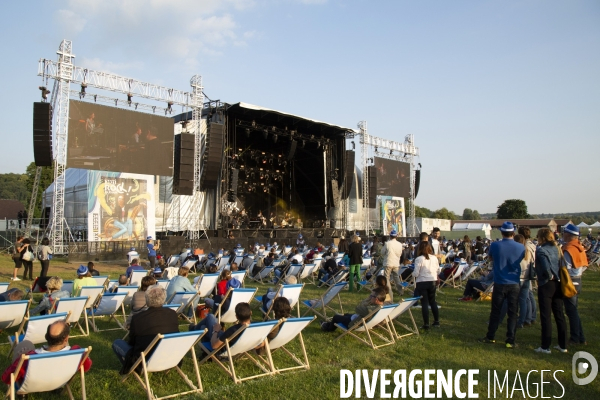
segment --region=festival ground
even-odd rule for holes
[[[597,305],[600,300],[600,277],[598,272],[588,271],[585,276],[579,308],[588,342],[587,346],[571,347],[566,355],[554,350],[551,355],[536,354],[533,350],[539,346],[541,337],[539,319],[537,325],[517,331],[517,349],[507,350],[502,343],[506,326],[501,324],[496,337],[499,343],[492,345],[479,344],[477,340],[485,335],[490,307],[490,302],[458,302],[463,292],[456,289],[444,289],[444,294],[438,294],[438,302],[442,307],[440,311],[441,328],[405,338],[393,345],[373,351],[349,336],[335,341],[340,332],[325,333],[320,330],[319,320],[315,320],[303,333],[310,364],[310,371],[286,373],[272,378],[260,378],[237,385],[213,362],[199,367],[205,394],[194,397],[217,399],[271,399],[340,398],[340,369],[377,369],[439,369],[444,370],[479,369],[477,392],[480,398],[488,398],[488,370],[495,370],[503,375],[508,370],[511,389],[518,369],[524,386],[527,374],[531,369],[539,372],[530,376],[530,394],[536,393],[532,378],[539,387],[541,370],[564,370],[556,374],[565,390],[564,399],[600,399],[600,378],[586,386],[576,386],[571,378],[571,362],[574,351],[581,350],[588,352],[600,360],[600,319]],[[118,372],[120,365],[111,349],[112,341],[125,335],[123,330],[97,333],[92,332],[89,337],[78,337],[70,340],[71,344],[94,347],[91,356],[94,365],[86,375],[86,391],[89,399],[129,399],[146,397],[142,387],[132,377],[122,384]],[[159,397],[188,388],[174,371],[168,374],[159,373],[151,375],[150,382]],[[70,264],[56,259],[51,262],[50,273],[72,281],[78,264]],[[341,296],[345,312],[352,312],[356,304],[368,295],[364,290],[359,293],[343,292]],[[97,270],[115,280],[125,269],[125,261],[119,264],[98,263]],[[0,334],[0,367],[3,371],[9,365],[7,332],[13,334],[14,328]],[[0,258],[0,281],[7,283],[12,275],[13,261],[3,254]],[[548,375],[544,376],[544,396],[561,396],[562,388]],[[313,299],[325,290],[307,283],[300,299]],[[192,362],[187,356],[182,367],[189,376],[193,376]],[[259,287],[257,295],[263,295],[268,286],[247,282],[247,287]],[[57,395],[33,394],[28,399],[55,399]],[[422,321],[421,309],[412,309],[413,314],[420,327]],[[253,302],[253,321],[259,321],[258,302]],[[80,386],[76,378],[73,386],[75,398],[79,397]],[[283,362],[282,354],[274,353],[274,362]],[[15,286],[24,288],[32,282],[18,281]],[[523,398],[521,391],[516,391],[512,398]],[[34,272],[39,272],[39,261],[34,263]],[[187,325],[182,322],[180,330],[187,331]],[[507,398],[506,390],[503,395],[497,394],[496,398]],[[251,368],[249,363],[241,363],[242,367]],[[556,344],[555,326],[552,345]],[[409,318],[405,314],[403,323]],[[379,388],[375,397],[379,399]]]

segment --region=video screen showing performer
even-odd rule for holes
[[[377,194],[405,198],[410,196],[410,164],[398,161],[375,157],[374,160],[375,166],[377,170]]]
[[[80,168],[94,170],[137,173],[151,175],[172,176],[172,168],[174,128],[173,119],[165,117],[74,100],[70,100],[67,163],[67,168]]]

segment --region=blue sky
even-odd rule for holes
[[[195,73],[201,74],[207,96],[229,102],[242,101],[354,128],[359,120],[367,120],[370,134],[399,141],[411,132],[421,152],[422,182],[417,204],[432,209],[446,207],[462,215],[464,207],[492,213],[507,198],[525,199],[532,213],[599,211],[600,187],[596,182],[600,170],[596,155],[600,148],[600,7],[599,1],[425,1],[255,0],[167,1],[76,0],[9,2],[3,4],[0,25],[3,34],[5,60],[0,66],[4,81],[0,98],[0,134],[5,150],[0,158],[0,172],[23,172],[32,159],[32,102],[39,100],[38,58],[54,58],[61,39],[72,39],[76,65],[114,73],[187,91],[190,78]]]

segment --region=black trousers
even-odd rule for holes
[[[492,294],[492,307],[490,315],[487,336],[488,339],[493,340],[494,338],[500,322],[500,316],[502,307],[505,300],[507,301],[508,309],[508,317],[507,326],[506,343],[514,344],[515,340],[517,320],[518,299],[520,288],[520,284],[499,284],[495,283]]]
[[[425,282],[416,282],[416,288],[418,291],[420,296],[422,296],[421,300],[423,321],[425,326],[429,326],[429,309],[430,305],[434,318],[434,322],[439,322],[439,312],[435,297],[436,291],[436,282],[432,281]]]
[[[29,275],[29,279],[32,280],[33,270],[33,261],[28,261],[22,260],[22,264],[24,267],[23,278],[24,280],[27,279],[27,274]]]
[[[552,313],[554,316],[558,333],[558,344],[562,349],[566,349],[567,331],[565,317],[563,311],[563,298],[560,286],[560,282],[552,280],[538,287],[538,298],[541,324],[542,334],[542,349],[550,349],[552,334]]]
[[[40,260],[41,266],[41,271],[39,276],[42,277],[46,277],[48,274],[50,260]]]
[[[149,259],[150,266],[152,270],[156,267],[156,256],[148,256],[148,261]]]
[[[478,289],[485,292],[485,288],[483,284],[480,280],[476,279],[469,279],[466,284],[463,296],[468,297],[472,297],[476,294],[478,294],[479,293],[473,289]]]

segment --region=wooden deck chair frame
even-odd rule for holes
[[[140,287],[141,285],[141,279],[146,276],[147,276],[149,271],[145,270],[132,270],[127,285],[130,286],[135,286]]]
[[[444,286],[448,286],[456,289],[461,287],[461,276],[464,270],[465,266],[464,264],[459,264],[454,272],[444,280],[440,280],[440,284],[438,288],[438,292],[443,293],[440,289]]]
[[[208,330],[198,331],[183,332],[168,334],[158,334],[145,350],[141,352],[140,356],[121,380],[124,383],[132,374],[146,391],[148,400],[157,400],[170,398],[193,393],[201,393],[203,388],[200,376],[199,367],[194,347],[195,347]],[[186,355],[191,351],[191,357],[194,367],[194,371],[197,382],[197,388],[192,381],[181,369],[176,363],[173,367],[151,372],[168,372],[174,368],[191,390],[172,394],[161,397],[156,397],[150,385],[149,372],[149,368],[152,369],[152,359],[155,353],[159,357],[165,354],[156,352],[162,350],[160,346],[163,340],[169,340],[174,338],[187,337],[198,336],[188,348],[183,355],[177,362],[181,362]],[[135,370],[141,365],[142,369],[143,379]],[[153,354],[146,358],[153,349]]]
[[[301,271],[303,266],[300,264],[292,264],[290,263],[285,267],[277,281],[276,284],[280,284],[284,281],[287,276],[293,276],[298,277]]]
[[[386,305],[370,313],[366,317],[360,318],[359,322],[349,328],[346,327],[340,324],[335,324],[335,326],[343,330],[343,333],[335,339],[338,340],[347,335],[351,336],[375,350],[395,343],[395,338],[390,326],[389,316],[394,309],[399,306],[396,304],[392,304],[390,305]],[[383,343],[377,345],[373,340],[373,335],[380,339]],[[360,336],[359,333],[363,333],[366,335],[366,339]],[[381,334],[376,331],[378,329],[383,330],[384,334]],[[389,336],[389,338],[384,336],[386,332]]]
[[[274,265],[269,265],[271,266],[266,266],[261,269],[254,277],[250,276],[248,277],[252,280],[256,282],[260,282],[260,283],[264,284],[264,279],[265,279],[274,271],[275,267]]]
[[[169,280],[165,280],[161,279],[162,280],[157,280],[157,283],[155,283],[161,287],[166,290],[170,282]]]
[[[0,329],[3,330],[16,326],[20,326],[25,319],[29,317],[29,310],[31,302],[31,299],[27,300],[22,300],[18,301],[4,302],[0,303]],[[12,308],[10,315],[6,316],[9,308]],[[9,344],[11,342],[5,342]]]
[[[98,303],[104,291],[104,287],[100,286],[85,286],[81,288],[80,292],[77,297],[88,297],[88,300],[85,306],[86,310],[95,307]],[[86,292],[90,292],[89,294]]]
[[[94,331],[97,332],[109,331],[122,329],[127,330],[125,326],[126,320],[126,316],[124,310],[122,306],[124,300],[127,295],[126,293],[104,293],[99,299],[97,307],[89,309],[87,312],[91,315],[91,324]],[[115,297],[118,304],[114,309],[113,312],[109,314],[103,313],[99,315],[96,315],[99,307],[103,304],[102,299],[110,299]],[[97,326],[95,321],[96,317],[102,317],[105,316],[109,316],[109,320],[106,322],[110,322],[113,318],[120,328],[113,328],[100,330]],[[116,315],[119,311],[119,309],[122,313],[123,323],[118,320]]]
[[[206,343],[200,342],[200,346],[207,356],[200,361],[200,365],[211,359],[225,371],[233,380],[237,384],[247,380],[258,378],[264,376],[271,376],[275,374],[268,341],[265,337],[281,322],[277,321],[262,322],[254,323],[240,327],[230,338],[226,339],[224,344],[217,349],[207,348]],[[247,358],[253,362],[253,363],[264,372],[243,378],[239,377],[235,369],[234,360],[234,356],[236,361]],[[247,345],[248,349],[244,351],[240,351],[232,356],[231,351],[239,347],[239,340],[243,338],[246,331],[250,332],[257,329],[261,329],[261,335],[252,334],[252,345]],[[268,365],[266,366],[249,353],[261,343],[264,343]],[[227,359],[228,366],[219,359],[219,355],[224,355]],[[238,341],[232,345],[229,344],[232,340],[239,337]]]
[[[66,386],[70,400],[74,400],[70,384],[79,371],[80,375],[81,383],[82,400],[86,400],[84,368],[83,364],[92,350],[91,346],[87,348],[71,350],[64,352],[56,352],[30,355],[22,354],[16,369],[10,376],[11,382],[5,397],[10,397],[11,400],[15,400],[16,395],[25,395],[31,393],[36,393],[36,391],[29,391],[21,392],[23,387],[27,388],[28,380],[29,376],[35,376],[39,379],[44,379],[47,383],[48,375],[52,373],[53,369],[46,369],[43,378],[41,373],[35,373],[35,369],[35,367],[31,369],[33,372],[29,373],[32,364],[36,363],[36,360],[50,358],[73,357],[78,354],[81,356],[78,367],[66,382],[62,382],[54,387],[44,386],[40,392],[55,390],[63,386]],[[18,373],[21,369],[25,361],[28,361],[28,367],[22,384],[19,389],[15,389],[16,378]],[[64,364],[61,364],[61,367],[54,370],[64,372]]]
[[[189,307],[193,307],[194,302],[198,296],[198,292],[186,292],[182,291],[173,293],[169,299],[164,303],[168,305],[173,304],[182,304],[176,311],[178,315],[184,318],[187,322],[192,323],[197,323],[196,316],[195,312],[192,313],[192,318],[188,317],[185,313]]]
[[[259,309],[263,315],[263,320],[269,320],[270,315],[273,311],[274,301],[277,297],[285,297],[284,294],[286,291],[286,289],[299,289],[295,304],[290,304],[292,313],[295,306],[297,309],[297,314],[300,318],[300,296],[305,284],[294,284],[292,285],[280,285],[270,306],[266,312],[263,310],[262,303],[262,296],[253,298],[261,303]]]
[[[46,342],[45,337],[47,326],[57,321],[68,320],[70,312],[67,313],[51,314],[24,318],[14,336],[10,335],[8,337],[11,347],[8,356],[10,358],[16,345],[20,342],[27,340],[31,341],[33,345],[35,345]],[[30,328],[31,324],[38,325],[36,329],[38,333],[30,333]]]
[[[462,282],[466,282],[479,268],[479,264],[477,263],[473,263],[473,264],[464,269],[463,273],[460,278],[459,284],[459,288],[464,290],[466,288],[465,287]]]
[[[110,280],[108,276],[92,276],[92,277],[96,282],[96,286],[104,286],[106,290],[107,287],[108,289],[108,285],[110,282]]]
[[[474,288],[479,294],[477,301],[481,301],[488,298],[486,297],[489,297],[491,300],[491,296],[493,291],[494,284],[493,282],[483,291],[482,291],[476,288]]]
[[[278,350],[288,355],[297,365],[291,367],[281,368],[276,368],[272,356],[271,357],[274,373],[279,374],[283,372],[299,369],[309,370],[310,366],[302,333],[305,328],[316,319],[316,315],[312,317],[292,318],[280,320],[279,328],[279,332],[276,337],[269,341],[269,347],[272,354]],[[303,355],[296,355],[285,347],[289,343],[296,339],[298,338],[299,345]],[[264,363],[268,364],[268,360],[265,360],[263,356],[259,356]],[[289,330],[293,331],[291,337],[285,337],[289,336],[288,331]],[[294,325],[301,324],[301,328],[294,327]]]
[[[390,325],[395,338],[399,340],[405,337],[413,335],[420,335],[416,322],[412,314],[411,308],[415,304],[422,298],[420,297],[414,297],[412,298],[408,298],[399,303],[397,308],[390,314]],[[412,327],[409,326],[399,321],[398,322],[398,318],[407,313],[410,317]],[[399,335],[394,325],[394,321],[398,325],[410,333]]]
[[[373,287],[374,285],[376,277],[386,268],[383,266],[379,267],[378,267],[372,275],[370,279],[361,281],[357,283],[360,285],[360,288],[356,291],[359,292],[364,289]]]
[[[211,274],[203,274],[199,280],[195,287],[198,292],[200,298],[205,298],[209,296],[214,290],[217,285],[220,274],[216,273]]]
[[[332,277],[330,277],[327,281],[323,282],[323,284],[329,287],[330,287],[342,281],[345,281],[349,274],[348,270],[341,270]]]
[[[312,264],[305,264],[300,273],[298,276],[298,281],[301,282],[306,279],[310,281],[311,284],[316,285],[316,280],[315,273],[318,269],[318,264],[314,264],[310,263]]]
[[[252,300],[258,289],[258,288],[239,289],[234,289],[230,288],[222,299],[217,308],[215,312],[215,316],[220,324],[222,317],[227,315],[231,313],[235,314],[235,309],[236,305],[243,301],[238,301],[234,304],[234,299],[235,293],[242,293],[248,295],[252,293],[250,297],[248,298],[247,303],[250,304]],[[230,297],[231,296],[230,306],[226,312],[222,313],[221,309],[226,299]]]
[[[243,271],[237,270],[239,271],[232,272],[231,275],[232,279],[235,278],[241,283],[243,289],[244,287],[245,289],[245,279],[247,275],[247,271]]]
[[[305,315],[311,311],[323,319],[327,321],[327,308],[335,313],[343,314],[343,308],[340,295],[339,294],[348,283],[346,282],[340,282],[330,287],[322,294],[318,300],[318,302],[313,305],[310,304],[310,299],[302,302],[309,309],[303,314]],[[340,309],[338,310],[335,309],[328,305],[337,297]],[[332,297],[327,301],[325,300],[329,297]],[[330,292],[335,292],[332,296]],[[317,310],[318,307],[321,311]]]
[[[67,312],[71,313],[66,321],[71,325],[75,324],[79,329],[83,336],[89,336],[89,326],[87,314],[85,306],[89,299],[89,297],[66,297],[57,299],[49,313]],[[85,332],[79,321],[82,315],[84,316],[85,324]],[[61,304],[65,304],[68,310],[63,311]],[[72,306],[72,303],[76,303],[76,306]],[[74,336],[70,335],[70,337],[80,337],[78,336]]]

